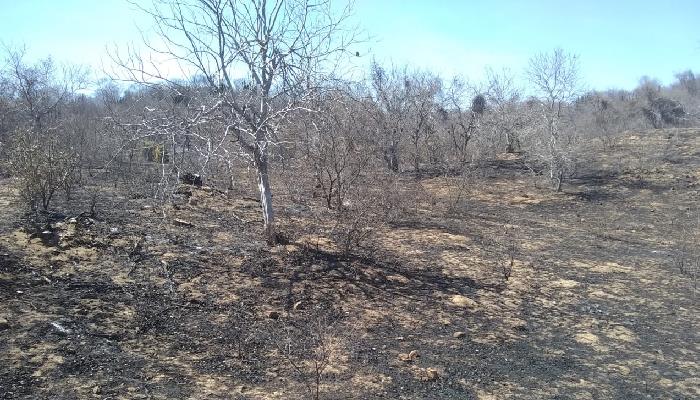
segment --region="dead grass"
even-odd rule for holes
[[[622,135],[611,154],[589,153],[588,167],[559,194],[538,188],[533,177],[525,175],[487,177],[467,187],[460,203],[449,207],[460,178],[435,178],[419,182],[430,195],[411,217],[376,230],[371,253],[339,256],[335,244],[318,229],[320,216],[311,211],[280,216],[290,226],[301,227],[293,244],[268,250],[259,240],[259,214],[256,201],[227,197],[215,191],[193,191],[195,201],[167,210],[165,220],[137,200],[93,223],[89,233],[71,233],[69,224],[59,229],[67,246],[47,247],[15,223],[21,215],[13,211],[0,227],[0,285],[0,314],[9,324],[0,334],[0,391],[10,398],[218,398],[273,399],[306,398],[305,382],[271,343],[284,331],[299,335],[294,343],[304,343],[302,323],[314,315],[333,315],[337,325],[332,341],[333,354],[321,385],[322,398],[498,399],[503,398],[700,398],[698,303],[690,281],[673,269],[669,254],[682,239],[671,223],[697,204],[700,136],[696,130],[672,130]],[[518,228],[520,249],[510,280],[504,281],[498,265],[498,238],[505,224]],[[146,237],[138,262],[128,254],[138,239]],[[2,191],[0,203],[15,211],[14,193]],[[171,224],[172,217],[193,223],[193,227]],[[50,323],[55,321],[71,331],[60,334]],[[310,361],[302,357],[309,349],[296,349],[302,366]],[[418,356],[403,359],[414,350]]]

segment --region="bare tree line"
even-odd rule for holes
[[[49,59],[31,64],[24,59],[22,51],[8,49],[0,83],[0,150],[5,171],[18,179],[19,186],[31,209],[48,209],[57,191],[69,196],[83,181],[83,174],[109,176],[112,181],[134,182],[134,176],[151,185],[137,185],[142,194],[167,200],[186,174],[199,174],[210,184],[225,190],[235,187],[240,169],[250,168],[255,172],[266,241],[272,245],[279,241],[273,203],[275,172],[282,168],[293,168],[300,184],[312,185],[309,195],[321,198],[328,209],[343,211],[353,207],[351,199],[369,188],[389,199],[392,176],[405,175],[459,174],[503,153],[517,154],[534,172],[545,176],[557,192],[576,171],[576,153],[581,141],[595,138],[609,146],[611,134],[641,127],[682,126],[698,122],[698,79],[690,70],[679,74],[674,85],[663,87],[653,80],[643,80],[635,91],[586,92],[582,86],[578,56],[559,49],[532,56],[525,72],[532,96],[516,84],[516,71],[488,69],[484,83],[470,83],[461,79],[444,80],[432,72],[372,63],[366,80],[342,80],[342,68],[353,56],[361,34],[350,24],[351,8],[334,9],[329,0],[226,1],[222,0],[196,0],[178,2],[159,1],[144,11],[152,16],[158,40],[144,43],[149,52],[174,60],[182,78],[132,48],[114,52],[115,74],[91,95],[79,94],[86,82],[86,73],[78,68],[61,69]],[[116,84],[130,82],[127,91]]]

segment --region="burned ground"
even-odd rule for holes
[[[697,249],[698,225],[694,225],[700,199],[700,131],[681,129],[624,134],[605,153],[592,143],[575,178],[558,194],[540,186],[527,169],[496,163],[493,171],[464,185],[459,176],[407,177],[404,184],[418,187],[422,194],[411,215],[375,229],[369,246],[345,255],[320,228],[323,212],[318,204],[294,204],[283,192],[276,199],[290,244],[269,249],[261,240],[258,205],[247,190],[226,194],[204,187],[191,187],[191,199],[163,212],[147,202],[115,191],[95,215],[88,215],[79,198],[58,215],[24,216],[9,180],[2,182],[0,236],[0,397],[8,399],[135,398],[278,399],[314,397],[317,387],[321,398],[487,399],[492,398],[700,398],[697,282],[673,263],[679,249]],[[514,254],[512,276],[504,280],[503,266],[511,249]]]

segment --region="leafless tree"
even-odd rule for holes
[[[376,122],[377,141],[388,169],[393,172],[400,172],[401,148],[405,139],[405,123],[410,111],[408,105],[407,83],[404,78],[407,74],[406,69],[400,70],[394,66],[389,71],[373,60],[371,67],[371,84],[373,92],[374,107],[370,110]]]
[[[420,166],[422,159],[422,155],[425,151],[425,146],[427,139],[435,132],[435,116],[438,105],[437,101],[442,88],[442,82],[440,78],[427,72],[416,72],[412,74],[404,76],[404,82],[408,111],[404,124],[410,143],[410,155],[412,159],[413,167],[416,174],[420,174]]]
[[[318,100],[316,108],[320,111],[317,118],[309,118],[305,115],[301,117],[304,121],[306,137],[304,141],[308,163],[312,169],[317,186],[320,190],[328,208],[340,210],[349,191],[356,185],[370,163],[372,156],[370,141],[367,136],[370,130],[371,122],[366,114],[360,99],[355,99],[343,92],[338,91],[329,93]]]
[[[516,86],[513,74],[507,68],[499,71],[490,68],[486,70],[487,87],[486,92],[489,108],[485,124],[492,132],[492,140],[497,140],[501,143],[505,142],[505,152],[512,153],[520,151],[521,147],[520,133],[530,124],[530,114],[523,109],[521,89]]]
[[[371,88],[375,107],[370,111],[375,119],[379,146],[389,171],[397,172],[401,171],[402,153],[407,151],[415,172],[419,173],[425,141],[435,129],[434,125],[435,113],[438,107],[437,100],[442,89],[442,83],[439,77],[430,73],[418,71],[410,72],[407,66],[400,68],[395,67],[385,68],[374,61],[371,66]]]
[[[14,123],[9,133],[10,164],[12,171],[19,180],[21,193],[31,208],[36,208],[40,205],[44,210],[48,208],[57,190],[65,189],[68,196],[75,183],[81,165],[72,136],[75,127],[72,123],[72,115],[69,105],[75,98],[76,92],[85,86],[87,79],[87,73],[83,68],[70,66],[59,67],[49,57],[31,65],[25,61],[25,49],[6,49],[7,53],[6,69],[1,73],[5,77],[4,83],[7,105],[13,111]]]
[[[184,85],[173,78],[176,73],[194,80],[203,88],[198,95],[180,103],[189,110],[177,123],[167,124],[162,118],[149,129],[173,132],[202,140],[210,151],[219,155],[239,154],[249,160],[255,168],[260,195],[266,240],[272,245],[277,242],[269,172],[270,155],[273,147],[284,141],[283,124],[290,114],[303,109],[308,110],[307,102],[313,93],[322,88],[341,62],[341,58],[350,55],[350,47],[357,42],[357,31],[347,25],[351,3],[337,12],[329,0],[192,0],[188,1],[156,1],[150,9],[144,9],[153,19],[157,36],[156,41],[144,40],[152,58],[144,58],[132,48],[125,55],[115,55],[116,62],[126,69],[125,79],[166,88],[177,95],[183,95]],[[220,131],[216,141],[196,133],[197,128],[203,126]],[[168,58],[170,67],[156,61]]]
[[[538,53],[530,59],[526,72],[530,83],[537,94],[540,105],[542,127],[535,130],[537,147],[544,152],[539,152],[549,166],[549,172],[550,178],[556,191],[560,191],[564,177],[571,172],[573,165],[569,151],[572,144],[572,136],[566,136],[562,124],[564,122],[563,113],[565,107],[578,96],[581,90],[578,56],[566,52],[560,48],[556,48],[550,53]]]
[[[700,80],[697,75],[692,72],[692,70],[686,70],[675,75],[678,84],[683,88],[692,96],[697,96],[700,91]]]
[[[651,102],[658,97],[661,91],[662,87],[661,83],[658,79],[647,76],[640,77],[639,83],[637,87],[634,91],[636,95],[641,97],[647,101],[647,102]]]
[[[469,145],[477,134],[480,128],[482,117],[486,109],[486,99],[477,88],[472,87],[463,80],[459,78],[454,78],[451,82],[443,97],[441,110],[443,126],[451,147],[456,155],[458,163],[460,168],[464,167],[470,160]]]

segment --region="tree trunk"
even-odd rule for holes
[[[256,144],[254,154],[254,160],[257,174],[258,186],[260,193],[261,204],[264,223],[264,233],[266,240],[269,245],[276,245],[278,240],[275,228],[273,205],[272,204],[272,195],[269,181],[268,168],[268,162],[266,150],[260,147],[260,145]]]
[[[385,160],[389,169],[394,172],[399,172],[399,165],[398,150],[396,145],[392,143],[385,151]]]
[[[414,148],[415,152],[414,157],[414,172],[417,177],[420,176],[420,163],[419,148],[417,144],[416,144]]]
[[[562,188],[563,178],[563,172],[561,171],[559,171],[557,175],[557,181],[556,188],[556,192],[560,192]]]

